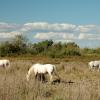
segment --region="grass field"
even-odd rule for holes
[[[67,57],[62,59],[56,58],[54,59],[46,57],[17,57],[13,58],[7,58],[11,60],[11,66],[10,68],[6,70],[2,68],[0,68],[0,100],[100,100],[100,72],[96,71],[98,70],[92,71],[90,71],[87,64],[88,61],[96,59],[98,60],[100,57]],[[38,63],[36,62],[44,63],[48,63],[55,64],[57,68],[58,73],[62,81],[60,83],[50,84],[49,82],[43,83],[39,82],[34,80],[34,74],[31,78],[30,82],[26,82],[26,73],[33,63]],[[47,79],[49,78],[48,75],[46,75]],[[62,64],[59,63],[63,62],[62,63]],[[71,82],[73,83],[68,83]]]

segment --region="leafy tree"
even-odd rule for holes
[[[53,43],[53,41],[51,40],[47,40],[40,42],[36,44],[37,43],[33,44],[33,49],[35,53],[40,53],[46,51]]]
[[[11,48],[12,50],[10,51],[15,51],[17,53],[22,54],[26,53],[27,49],[27,38],[21,35],[16,35],[12,42]]]
[[[9,42],[4,42],[6,43],[2,43],[0,46],[0,56],[3,56],[8,55],[10,50],[9,49]]]
[[[27,43],[26,38],[21,35],[16,35],[18,36],[14,36],[16,37],[10,42],[7,41],[7,42],[1,44],[0,49],[0,56],[9,56],[15,54],[13,55],[21,54],[25,54],[27,51]]]

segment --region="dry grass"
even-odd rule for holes
[[[91,71],[88,69],[87,62],[90,60],[82,59],[79,60],[79,58],[75,59],[76,58],[72,58],[72,62],[70,57],[68,61],[68,58],[60,59],[56,59],[37,57],[37,58],[25,59],[20,59],[9,58],[12,60],[11,64],[11,68],[7,70],[5,70],[2,68],[0,68],[0,100],[100,100],[100,73],[96,71]],[[52,63],[57,65],[57,69],[58,73],[62,80],[60,83],[50,84],[49,82],[43,83],[39,82],[34,80],[34,76],[33,75],[30,81],[31,82],[26,82],[26,78],[25,77],[28,70],[32,63],[37,63],[35,62],[48,63]],[[71,79],[72,83],[68,83]],[[62,65],[60,65],[60,62],[62,62]],[[48,79],[48,76],[47,77]]]

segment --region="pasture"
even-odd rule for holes
[[[96,71],[98,70],[92,71],[90,71],[88,66],[87,63],[89,61],[95,59],[99,59],[99,57],[69,57],[61,59],[59,58],[60,59],[55,58],[55,59],[44,57],[23,57],[19,58],[7,58],[11,60],[11,66],[9,69],[5,70],[2,68],[0,68],[0,100],[100,100],[100,72]],[[36,81],[35,82],[34,75],[31,76],[31,79],[28,83],[26,80],[26,74],[31,65],[38,62],[43,63],[48,63],[55,64],[57,68],[58,73],[61,79],[61,81],[60,83],[54,82],[56,83],[51,84],[48,82],[43,83]],[[48,79],[48,75],[46,75],[47,81]],[[62,64],[59,63],[62,62]],[[55,77],[54,77],[55,79],[57,78]]]

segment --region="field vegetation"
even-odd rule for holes
[[[90,71],[87,64],[88,60],[87,60],[84,58],[79,57],[73,58],[73,57],[61,59],[55,58],[39,57],[34,56],[29,58],[29,60],[27,56],[25,59],[15,58],[9,58],[11,62],[11,66],[10,68],[5,70],[2,68],[0,68],[0,100],[100,100],[100,74],[97,70],[93,71]],[[36,62],[45,63],[51,63],[56,65],[57,71],[61,79],[61,82],[59,83],[56,82],[52,84],[49,83],[49,78],[47,74],[46,76],[47,82],[43,83],[39,82],[40,81],[35,81],[34,77],[34,73],[31,77],[30,81],[28,83],[26,80],[26,74],[28,70],[33,63],[38,63]]]
[[[0,59],[9,59],[11,63],[11,67],[8,69],[0,68],[0,100],[100,100],[100,73],[96,70],[89,70],[88,63],[89,61],[94,60],[100,60],[100,48],[91,49],[89,48],[80,48],[77,44],[73,43],[61,44],[63,43],[53,43],[53,41],[52,40],[48,40],[33,44],[27,42],[27,39],[22,36],[16,36],[14,40],[9,42],[2,43],[0,46]],[[49,83],[49,77],[47,74],[46,77],[47,82],[41,83],[43,82],[36,81],[34,78],[34,73],[31,77],[30,81],[28,83],[26,80],[26,74],[28,70],[34,63],[44,63],[42,64],[48,63],[55,64],[57,69],[57,71],[61,79],[61,83],[56,82],[52,83],[53,84]],[[54,77],[54,81],[56,79],[55,75]]]
[[[37,55],[38,56],[45,56],[53,58],[63,58],[67,56],[92,56],[90,55],[96,56],[100,56],[100,48],[80,48],[76,43],[72,42],[66,43],[62,43],[60,42],[56,43],[51,40],[45,40],[40,42],[34,43],[30,43],[27,38],[21,35],[17,35],[12,41],[7,41],[0,44],[0,55],[1,57],[5,57],[9,56],[7,57],[11,56],[9,57],[20,55],[20,56],[24,55],[31,56]]]

